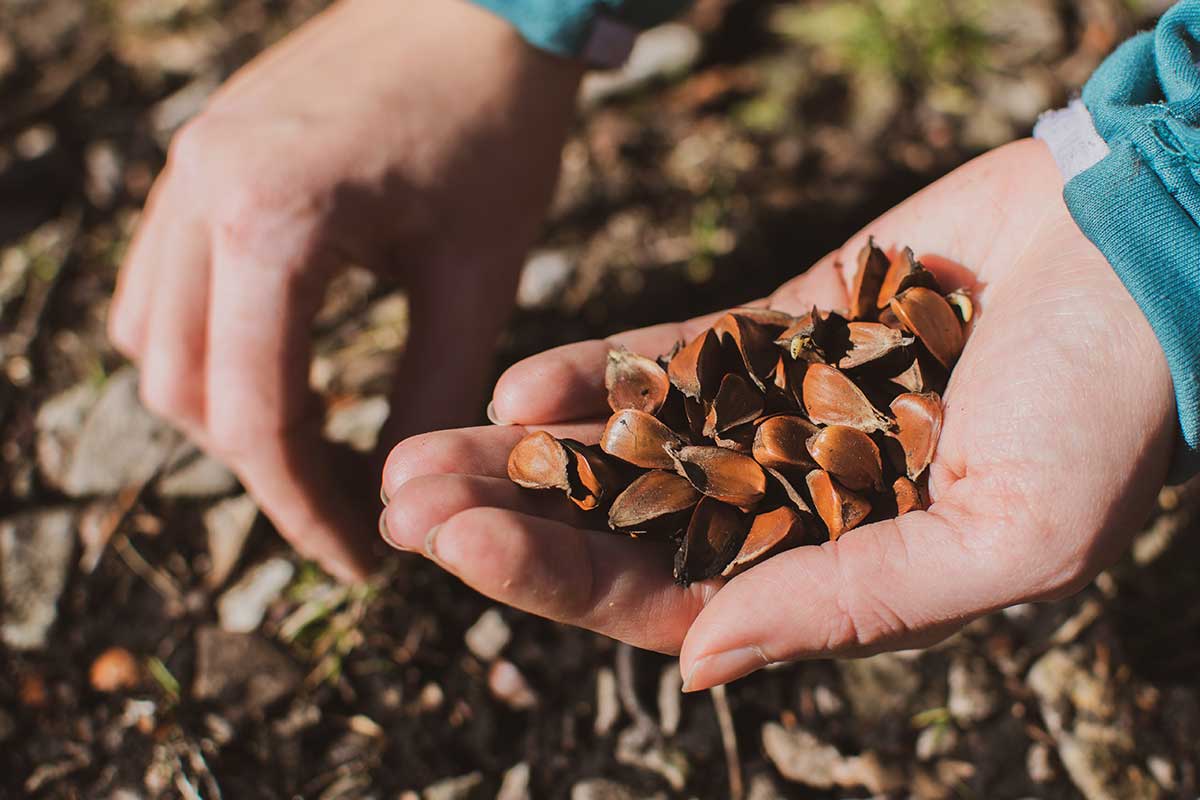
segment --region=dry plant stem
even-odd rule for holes
[[[710,689],[721,737],[727,768],[731,800],[742,800],[745,794],[743,776],[735,727],[728,701],[726,685],[720,684]]]
[[[925,482],[942,427],[941,392],[965,342],[965,327],[975,313],[970,297],[963,289],[945,296],[934,277],[907,248],[890,256],[872,240],[859,256],[848,315],[815,308],[799,317],[769,309],[735,309],[719,317],[711,327],[657,360],[618,349],[609,353],[604,378],[612,414],[596,447],[535,432],[519,442],[509,458],[509,474],[522,487],[562,489],[580,508],[606,510],[610,529],[631,536],[650,536],[675,543],[674,575],[681,585],[720,576],[732,577],[784,549],[838,538],[865,522],[923,509],[929,504]]]

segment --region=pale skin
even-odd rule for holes
[[[586,522],[558,496],[519,489],[504,478],[506,453],[528,430],[540,428],[594,442],[604,413],[603,369],[606,351],[616,344],[652,356],[697,333],[707,320],[665,325],[558,348],[513,365],[494,388],[494,415],[508,425],[431,433],[404,441],[392,451],[384,473],[386,534],[394,546],[422,553],[485,595],[532,613],[602,633],[644,648],[679,655],[686,690],[699,690],[733,680],[770,663],[929,646],[978,616],[1017,603],[1062,598],[1079,590],[1119,556],[1150,509],[1166,470],[1175,429],[1174,404],[1166,360],[1148,324],[1101,254],[1077,229],[1062,201],[1060,175],[1043,144],[1022,140],[963,166],[874,222],[842,248],[772,294],[769,305],[788,311],[847,307],[847,269],[869,232],[885,245],[906,243],[928,258],[946,281],[973,284],[979,314],[944,398],[946,421],[930,474],[931,508],[850,531],[836,542],[804,547],[775,556],[727,582],[716,580],[681,589],[671,581],[669,554],[599,529],[603,522]]]
[[[835,543],[798,549],[770,559],[734,579],[679,588],[670,580],[669,553],[613,535],[553,494],[522,491],[506,480],[504,463],[513,444],[533,427],[594,441],[604,412],[603,363],[612,344],[655,356],[702,328],[704,320],[670,324],[552,350],[510,368],[494,389],[494,416],[509,424],[412,435],[468,422],[481,403],[495,339],[507,315],[519,266],[535,235],[553,186],[582,68],[534,51],[499,19],[459,0],[345,0],[239,72],[175,140],[121,272],[109,320],[111,338],[141,369],[144,402],[232,466],[285,537],[340,578],[358,580],[374,565],[374,479],[320,439],[320,403],[307,388],[309,326],[326,282],[343,261],[354,261],[410,291],[413,329],[381,443],[394,444],[383,475],[386,541],[428,556],[479,592],[521,609],[679,657],[687,689],[706,689],[772,662],[928,645],[981,614],[1017,602],[1065,597],[1120,555],[1163,481],[1175,426],[1170,380],[1163,354],[1145,320],[1104,259],[1078,231],[1062,203],[1059,174],[1040,143],[1019,142],[975,161],[904,203],[767,300],[785,311],[845,307],[847,275],[836,264],[852,262],[868,231],[886,246],[902,245],[970,267],[970,273],[931,261],[949,282],[974,282],[980,315],[946,395],[946,423],[930,477],[931,509],[852,531]]]

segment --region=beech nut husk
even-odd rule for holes
[[[584,512],[604,512],[613,534],[674,544],[673,575],[680,584],[735,575],[786,549],[835,540],[862,524],[924,509],[929,505],[928,478],[942,426],[944,392],[977,309],[966,289],[944,294],[935,277],[907,248],[885,250],[872,237],[861,251],[849,293],[850,307],[839,312],[812,308],[797,316],[772,308],[736,308],[720,316],[705,330],[655,359],[617,348],[609,352],[603,374],[611,415],[596,446],[536,432],[520,439],[508,457],[508,476],[522,488],[560,490]]]

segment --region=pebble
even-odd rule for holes
[[[498,657],[511,639],[511,630],[498,609],[490,608],[484,612],[472,626],[465,632],[464,641],[470,652],[483,661],[491,661]]]
[[[500,788],[496,796],[496,800],[530,800],[531,794],[529,788],[531,776],[531,768],[527,762],[519,762],[505,772]]]
[[[523,309],[538,309],[553,305],[570,282],[574,267],[570,256],[563,250],[544,250],[532,253],[522,268],[516,295],[517,305]]]
[[[967,726],[986,719],[995,713],[1000,703],[1000,693],[992,678],[986,660],[981,657],[955,656],[951,662],[948,673],[948,709],[951,715],[960,725]]]
[[[222,713],[233,721],[239,716],[258,711],[293,692],[300,684],[302,675],[291,658],[265,639],[255,634],[228,632],[210,624],[196,630],[196,671],[191,693],[197,700],[213,700],[226,704]]]
[[[192,447],[187,447],[175,461],[174,465],[169,468],[164,476],[156,482],[155,491],[161,497],[171,499],[205,499],[229,494],[237,488],[238,480],[234,473],[220,461]]]
[[[855,756],[843,756],[835,746],[823,741],[813,734],[800,728],[788,729],[777,723],[764,724],[762,732],[763,747],[772,762],[786,780],[820,789],[864,787],[874,794],[888,794],[904,784],[904,776],[898,769],[884,766],[874,753],[868,752]]]
[[[260,626],[269,606],[278,598],[291,581],[295,573],[295,567],[288,559],[277,557],[268,560],[250,570],[236,583],[222,594],[217,603],[218,618],[222,629],[230,632],[247,633],[254,631]]]
[[[522,711],[535,707],[538,703],[538,697],[516,665],[506,660],[497,660],[489,668],[487,680],[489,689],[493,695],[513,710]]]
[[[258,514],[258,508],[254,499],[244,494],[218,502],[204,513],[203,520],[211,566],[204,579],[210,589],[222,585],[232,572],[241,555]]]
[[[0,637],[7,646],[15,650],[36,650],[46,647],[48,633],[58,616],[57,603],[65,587],[75,546],[75,516],[73,512],[63,509],[36,511],[11,517],[0,522],[0,596],[2,600],[0,619]]]

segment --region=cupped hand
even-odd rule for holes
[[[734,679],[775,661],[854,655],[930,645],[982,614],[1016,603],[1061,598],[1078,590],[1121,554],[1163,483],[1175,425],[1170,378],[1164,356],[1146,320],[1102,256],[1074,225],[1061,199],[1062,182],[1045,146],[1028,140],[996,150],[957,170],[869,225],[861,235],[771,296],[770,305],[792,312],[847,306],[846,271],[869,232],[884,246],[909,245],[948,283],[972,284],[978,315],[945,394],[945,423],[930,474],[930,509],[852,530],[834,542],[786,551],[725,582],[714,580],[682,589],[672,583],[669,554],[596,528],[603,525],[567,509],[561,495],[520,490],[505,479],[505,457],[528,428],[543,428],[595,441],[601,428],[594,422],[562,427],[570,420],[604,417],[606,409],[602,381],[606,352],[615,343],[652,356],[700,330],[705,321],[663,326],[551,350],[511,367],[494,390],[494,415],[514,425],[435,433],[404,441],[392,452],[384,473],[387,532],[394,545],[423,552],[478,591],[516,607],[662,652],[679,653],[686,689],[698,690]]]
[[[392,443],[411,433],[469,423],[480,407],[496,337],[510,309],[518,266],[540,223],[557,171],[560,148],[573,111],[579,68],[529,48],[508,24],[467,2],[405,2],[344,0],[237,73],[175,138],[121,272],[109,319],[110,336],[120,350],[140,364],[143,401],[233,467],[267,514],[296,547],[345,580],[359,577],[372,566],[369,550],[376,541],[372,489],[374,469],[356,472],[321,436],[322,404],[308,387],[311,324],[330,276],[347,261],[367,267],[409,291],[412,329],[381,441]]]

